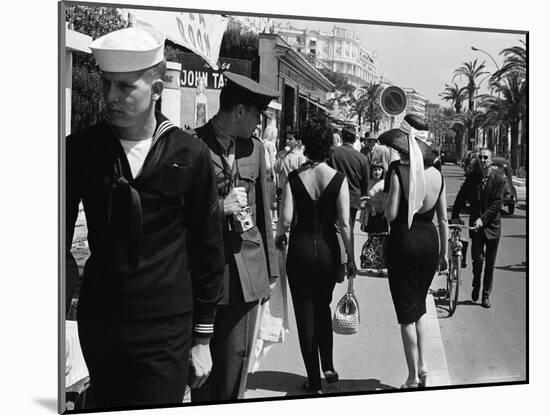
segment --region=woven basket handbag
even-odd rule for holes
[[[345,295],[341,298],[336,307],[334,314],[332,323],[333,331],[338,334],[345,335],[355,334],[358,330],[360,321],[360,313],[358,301],[354,294],[353,285],[353,277],[348,279],[348,289]]]

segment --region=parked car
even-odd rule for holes
[[[512,176],[513,172],[510,163],[507,159],[503,157],[495,156],[492,160],[492,167],[500,171],[506,178],[506,186],[504,194],[503,203],[508,209],[509,214],[513,214],[515,210],[515,205],[517,201],[517,193],[515,188],[513,184]]]
[[[441,162],[442,164],[447,163],[451,163],[458,164],[458,160],[456,154],[451,152],[447,152],[446,150],[441,150],[440,154]]]

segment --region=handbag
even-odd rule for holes
[[[368,238],[362,246],[360,258],[361,262],[361,268],[366,269],[382,269],[387,268],[387,260],[386,253],[389,241],[389,237],[387,233],[379,233],[377,234],[369,234]]]
[[[336,334],[349,335],[354,334],[358,331],[360,320],[360,313],[358,301],[354,294],[353,285],[353,276],[348,279],[348,289],[345,295],[341,298],[336,307],[333,318],[332,324],[333,330]]]

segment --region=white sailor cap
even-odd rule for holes
[[[144,28],[132,27],[112,32],[97,39],[89,45],[98,63],[101,70],[107,72],[130,72],[137,71],[151,67],[161,62],[164,58],[164,45],[165,37],[162,33],[151,27]]]

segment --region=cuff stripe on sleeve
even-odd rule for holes
[[[209,333],[213,333],[214,329],[214,324],[195,324],[194,329],[195,332],[200,333],[208,334]]]

